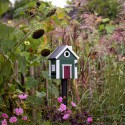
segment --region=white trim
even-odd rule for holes
[[[68,48],[77,59],[79,59],[79,58],[71,48],[72,47],[68,47]]]
[[[79,58],[72,49],[71,46],[66,45],[64,49],[55,57],[56,59],[68,48],[73,55],[78,59],[79,59]]]
[[[60,79],[60,60],[56,60],[56,79]]]
[[[74,60],[74,64],[78,62],[78,60]]]
[[[72,77],[72,64],[62,64],[62,77],[64,80],[64,66],[70,66],[70,80]]]
[[[51,61],[49,59],[49,78],[51,78]]]
[[[74,78],[77,79],[78,77],[77,67],[75,65],[78,61],[79,60],[74,60]]]
[[[78,77],[77,67],[75,65],[78,61],[79,60],[74,60],[74,78],[77,79]]]
[[[68,47],[68,45],[66,45],[62,51],[55,57],[57,59]]]

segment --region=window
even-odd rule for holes
[[[69,51],[65,51],[64,54],[65,57],[69,57],[70,56],[70,52]]]
[[[55,71],[55,65],[52,65],[52,71]]]

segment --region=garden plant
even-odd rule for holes
[[[124,0],[98,0],[74,0],[68,1],[68,6],[64,8],[55,7],[49,2],[34,0],[25,0],[17,1],[13,7],[9,0],[0,0],[0,124],[3,125],[59,125],[125,125],[125,4]],[[65,99],[61,97],[60,88],[61,80],[51,79],[49,77],[49,66],[48,57],[53,50],[60,45],[70,45],[79,57],[78,64],[78,79],[72,79],[68,80],[68,100],[67,105],[62,104]]]

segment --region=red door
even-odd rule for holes
[[[64,79],[70,79],[70,66],[64,66]]]

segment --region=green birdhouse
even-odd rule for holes
[[[77,69],[78,67],[77,63],[79,58],[76,54],[72,49],[72,46],[64,45],[62,46],[58,46],[50,55],[48,59],[49,59],[49,77],[55,79],[77,79],[78,77]]]

